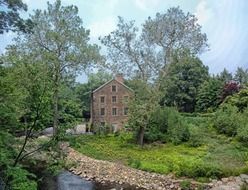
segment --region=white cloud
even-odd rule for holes
[[[90,32],[90,36],[93,38],[98,38],[99,36],[103,36],[108,34],[114,30],[116,26],[116,22],[114,18],[112,17],[107,17],[105,18],[104,18],[100,20],[98,20],[89,25]]]
[[[140,9],[144,11],[145,11],[151,8],[155,8],[156,7],[160,4],[161,0],[135,0],[135,5]]]
[[[197,5],[195,14],[198,19],[198,23],[202,25],[203,25],[210,20],[213,16],[213,12],[209,7],[208,9],[207,2],[206,0],[201,0],[198,5]]]

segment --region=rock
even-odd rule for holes
[[[75,134],[82,134],[86,133],[86,125],[84,124],[80,124],[82,125],[78,125],[74,127]]]
[[[240,177],[242,181],[248,184],[248,175],[244,174],[241,174]]]
[[[175,187],[172,183],[172,185],[170,185],[170,188],[173,189]]]
[[[229,179],[227,178],[222,178],[221,181],[225,183],[227,183]]]
[[[50,136],[54,135],[53,134],[53,127],[48,127],[50,128],[47,128],[42,131],[41,130],[41,135]]]

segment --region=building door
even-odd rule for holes
[[[113,131],[115,134],[118,130],[118,125],[115,123],[113,123],[112,126]]]

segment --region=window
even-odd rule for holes
[[[101,122],[100,124],[101,126],[105,126],[105,122]]]
[[[117,100],[116,96],[112,96],[112,103],[116,103],[116,99]]]
[[[124,115],[127,115],[128,113],[128,107],[124,107]]]
[[[128,101],[129,96],[128,98],[128,96],[124,96],[123,100],[124,98],[124,103],[127,103]]]
[[[116,92],[117,90],[116,86],[114,84],[112,87],[112,92]]]
[[[112,108],[112,115],[115,116],[117,115],[117,108]]]
[[[106,97],[102,96],[100,98],[100,103],[104,103],[105,102],[105,98]]]
[[[105,108],[101,108],[100,111],[100,115],[105,115]]]

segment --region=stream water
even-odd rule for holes
[[[41,181],[39,182],[39,186],[38,190],[137,190],[138,188],[134,186],[131,186],[127,184],[122,184],[122,185],[115,183],[105,183],[103,184],[92,181],[88,181],[82,178],[67,171],[62,171],[58,176],[54,177],[49,174],[48,173],[43,176]]]

